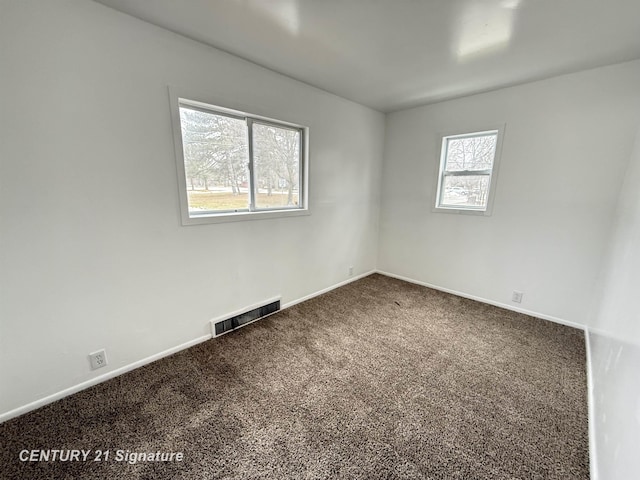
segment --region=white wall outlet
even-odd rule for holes
[[[519,291],[513,291],[512,297],[512,301],[516,303],[520,303],[522,302],[523,292]]]
[[[106,366],[108,362],[105,349],[103,349],[89,354],[90,363],[91,365],[91,369],[94,370]]]
[[[354,267],[353,266],[349,266],[349,276],[353,276],[353,271]]]

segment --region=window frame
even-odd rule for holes
[[[485,126],[485,128],[461,129],[437,134],[436,183],[432,204],[432,211],[438,213],[448,213],[487,216],[492,215],[503,143],[505,124]],[[445,140],[452,138],[472,138],[486,135],[496,133],[496,144],[492,168],[484,170],[467,170],[460,172],[445,174],[446,157]],[[489,189],[486,207],[454,206],[441,205],[441,201],[444,179],[448,176],[476,176],[479,175],[486,175],[490,176]]]
[[[170,86],[169,91],[176,166],[181,220],[183,225],[193,225],[219,223],[305,215],[310,215],[308,200],[309,128],[302,125],[248,112],[244,110],[234,109],[223,106],[218,102],[201,101],[200,97],[183,93]],[[210,211],[195,215],[189,211],[186,170],[184,155],[180,110],[182,106],[206,113],[234,118],[246,121],[247,129],[249,204],[247,209]],[[288,207],[256,208],[256,188],[253,153],[253,123],[300,132],[300,156],[298,188],[298,206]]]

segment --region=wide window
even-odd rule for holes
[[[306,211],[305,179],[306,157],[305,141],[306,129],[300,126],[177,97],[179,127],[176,150],[178,166],[183,223],[190,224],[279,216]]]
[[[436,210],[443,211],[489,213],[497,171],[498,155],[501,136],[501,129],[453,135],[442,136],[437,192],[435,206]]]

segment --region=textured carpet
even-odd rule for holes
[[[0,425],[0,477],[15,479],[63,478],[154,479],[266,478],[283,479],[350,478],[515,479],[588,479],[587,411],[584,339],[580,331],[378,275],[372,275],[231,333],[156,362]],[[108,462],[19,462],[23,449],[89,449],[92,461],[97,449],[111,451]],[[136,452],[184,452],[182,462],[115,462],[117,450]]]

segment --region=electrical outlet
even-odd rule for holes
[[[107,366],[108,362],[105,349],[103,349],[89,354],[90,363],[91,365],[91,369],[93,370]]]
[[[353,271],[354,267],[352,266],[350,266],[349,269],[349,276],[353,276]]]
[[[512,297],[512,301],[516,303],[520,303],[522,302],[523,292],[519,291],[513,291]]]

